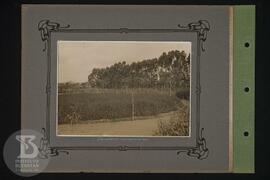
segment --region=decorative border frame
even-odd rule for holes
[[[185,26],[178,24],[178,28],[172,29],[130,29],[126,28],[112,29],[71,29],[70,25],[62,26],[58,23],[46,19],[42,20],[38,24],[38,29],[41,35],[41,39],[44,43],[44,47],[43,52],[47,51],[46,52],[47,60],[47,65],[46,100],[46,127],[42,128],[42,132],[43,136],[40,140],[40,144],[39,149],[41,158],[47,158],[50,156],[58,156],[60,152],[68,154],[70,150],[116,150],[120,151],[135,150],[176,150],[178,155],[184,153],[188,156],[198,158],[196,159],[202,160],[207,158],[209,154],[209,150],[206,144],[206,140],[203,136],[204,128],[200,128],[200,96],[201,92],[200,77],[200,63],[201,51],[204,52],[205,51],[204,44],[207,38],[207,34],[210,30],[210,23],[206,20],[199,20],[196,22],[192,22]],[[51,38],[51,34],[56,32],[75,32],[80,33],[84,32],[91,33],[159,33],[182,32],[195,32],[197,35],[197,57],[196,62],[198,69],[196,72],[196,76],[197,80],[196,85],[196,115],[197,113],[196,121],[197,125],[196,130],[196,146],[192,147],[184,147],[176,146],[160,147],[156,146],[152,147],[148,146],[147,147],[139,146],[92,146],[62,147],[54,147],[50,146],[50,109],[51,87],[51,56],[50,52]]]

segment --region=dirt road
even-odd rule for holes
[[[73,125],[67,124],[62,124],[58,126],[58,135],[135,135],[152,136],[157,129],[158,127],[158,122],[161,121],[167,121],[173,116],[174,112],[170,112],[168,113],[163,113],[156,116],[150,116],[138,117],[134,119],[136,120],[117,120],[113,122],[112,121],[106,122],[94,122],[82,123]]]

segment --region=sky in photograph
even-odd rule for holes
[[[146,59],[158,58],[163,52],[168,52],[174,50],[185,51],[188,55],[191,51],[191,42],[156,42],[114,41],[58,41],[58,82],[66,82],[70,81],[75,82],[88,82],[88,76],[91,72],[93,68],[103,68],[112,65],[117,62],[126,61],[128,64]]]

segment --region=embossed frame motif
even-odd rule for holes
[[[200,64],[201,52],[204,52],[205,50],[204,44],[207,38],[207,34],[210,30],[210,23],[206,20],[199,20],[195,22],[190,23],[184,26],[180,24],[174,29],[130,29],[126,28],[112,29],[73,29],[68,25],[62,26],[58,23],[46,19],[42,20],[38,23],[38,31],[40,31],[41,39],[44,43],[44,47],[43,52],[46,52],[47,64],[47,70],[46,93],[46,123],[42,130],[43,137],[40,140],[40,144],[39,149],[41,158],[47,158],[51,156],[58,156],[60,152],[69,155],[69,151],[78,150],[116,150],[120,151],[135,150],[171,150],[176,151],[177,156],[184,153],[188,156],[202,160],[207,158],[209,154],[209,150],[206,144],[206,140],[203,136],[204,128],[200,127],[200,96],[201,92],[200,75]],[[169,147],[159,146],[148,147],[140,146],[126,146],[128,145],[120,146],[94,146],[58,147],[50,146],[50,109],[51,87],[51,56],[50,52],[51,34],[51,33],[55,32],[66,32],[109,33],[154,33],[187,32],[195,32],[197,35],[197,56],[196,63],[197,67],[196,76],[197,79],[196,84],[196,114],[197,112],[196,121],[196,146],[192,147],[178,146],[167,146]]]

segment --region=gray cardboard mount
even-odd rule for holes
[[[144,6],[72,5],[23,5],[22,10],[22,95],[21,113],[22,128],[40,131],[44,128],[49,132],[50,145],[65,148],[70,154],[62,153],[50,158],[50,163],[45,172],[228,172],[229,166],[229,6]],[[191,136],[187,138],[176,137],[172,138],[108,138],[56,137],[56,90],[57,68],[57,40],[89,40],[170,41],[192,41],[192,86],[196,87],[197,81],[196,72],[200,71],[200,114],[196,113],[196,88],[191,89],[192,100],[191,107]],[[197,48],[198,42],[198,33],[189,33],[185,32],[179,33],[168,32],[152,33],[102,33],[102,30],[127,28],[132,29],[175,29],[179,28],[178,24],[188,27],[187,25],[202,20],[207,20],[211,26],[203,44],[205,51]],[[38,23],[43,20],[47,20],[58,23],[62,26],[70,25],[67,29],[75,29],[80,30],[68,33],[64,30],[57,33],[51,33],[50,40],[46,40],[46,34],[39,29]],[[166,147],[187,147],[196,144],[197,135],[207,148],[207,158],[200,158],[198,154],[194,157],[189,154],[194,150],[188,149],[181,154],[177,149],[166,149]],[[49,124],[48,128],[46,116],[48,112],[46,88],[48,77],[48,67],[50,67],[50,89]],[[200,129],[204,129],[202,138],[196,131],[196,119],[199,114]],[[76,149],[76,147],[119,147],[119,149],[108,148],[100,149]],[[93,33],[82,30],[101,29],[100,33]],[[165,149],[152,149],[147,147],[165,147]],[[200,65],[195,64],[199,54]],[[48,65],[48,54],[52,62]],[[146,147],[130,149],[127,147]]]

